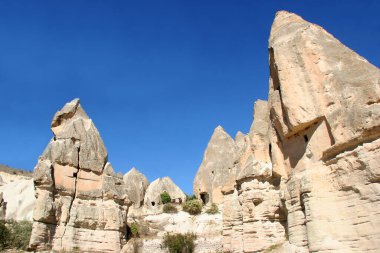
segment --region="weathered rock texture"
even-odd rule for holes
[[[149,182],[147,178],[140,172],[135,168],[132,168],[130,171],[125,174],[123,178],[126,188],[126,192],[133,205],[134,208],[138,208],[142,206],[144,203],[144,199],[145,193],[149,185]]]
[[[214,131],[206,149],[202,163],[194,179],[193,191],[196,196],[202,199],[205,204],[210,203],[215,203],[217,204],[222,203],[223,199],[222,188],[227,185],[234,182],[235,174],[234,167],[234,163],[237,158],[238,148],[233,139],[225,131],[220,125]]]
[[[179,211],[178,213],[172,214],[163,213],[143,216],[128,219],[130,223],[136,222],[138,225],[140,233],[140,238],[128,241],[122,252],[128,253],[132,252],[147,253],[165,253],[169,251],[161,246],[163,238],[166,233],[193,233],[197,235],[197,239],[195,242],[195,253],[212,253],[221,251],[222,247],[221,233],[222,227],[222,217],[221,213],[212,215],[204,213],[196,216],[191,215],[187,212]],[[180,209],[179,204],[176,208]]]
[[[35,200],[32,173],[30,172],[12,168],[5,165],[0,165],[0,192],[3,198],[1,208],[3,209],[4,219],[9,220],[11,219],[19,221],[23,220],[32,221],[33,215],[33,211]]]
[[[115,174],[111,165],[107,160],[107,151],[93,122],[88,117],[81,106],[77,98],[67,104],[55,114],[51,126],[54,136],[41,156],[34,170],[34,182],[36,190],[36,203],[34,211],[34,219],[32,235],[30,242],[30,248],[40,250],[80,250],[90,252],[119,252],[125,242],[126,218],[129,202],[126,196],[122,175]]]
[[[380,116],[380,70],[342,44],[330,34],[317,25],[311,24],[294,14],[286,12],[278,12],[273,23],[269,42],[270,60],[270,84],[269,97],[271,125],[271,140],[273,172],[280,176],[285,183],[284,187],[286,207],[288,214],[288,233],[290,243],[308,248],[311,252],[376,252],[380,246],[379,212],[380,204],[380,164],[377,160],[379,156]]]
[[[23,220],[32,221],[33,215],[33,210],[35,202],[35,196],[33,184],[33,179],[19,179],[21,180],[14,179],[14,181],[0,186],[0,191],[3,195],[3,200],[6,204],[6,214],[4,218],[8,220],[11,219],[21,221],[19,220]]]
[[[194,191],[199,195],[203,191],[212,196],[221,191],[223,195],[223,250],[234,252],[259,252],[278,244],[277,252],[376,252],[380,247],[380,159],[380,71],[363,58],[343,45],[330,34],[317,25],[311,24],[294,14],[282,11],[277,13],[271,32],[269,43],[270,77],[269,86],[269,102],[259,101],[255,104],[254,122],[248,135],[238,134],[234,141],[219,133],[212,137],[194,183]],[[218,180],[216,184],[210,177],[211,173],[224,175],[224,181]]]
[[[147,212],[154,211],[161,211],[162,207],[162,203],[161,199],[160,194],[166,191],[171,197],[173,199],[181,199],[183,202],[186,198],[186,196],[180,188],[168,177],[163,177],[165,178],[161,178],[157,179],[150,184],[147,189],[145,194],[144,203],[144,208],[145,208]]]

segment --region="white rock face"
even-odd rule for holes
[[[222,229],[222,217],[221,213],[212,215],[206,214],[205,213],[195,216],[191,215],[186,212],[181,211],[174,214],[169,214],[165,213],[153,215],[148,215],[144,217],[140,217],[147,228],[149,226],[149,231],[147,236],[142,236],[138,241],[138,247],[141,253],[149,253],[153,252],[158,253],[165,253],[168,251],[161,247],[163,236],[167,233],[195,233],[197,236],[195,251],[195,253],[204,253],[217,252],[222,249],[221,231]],[[136,243],[133,239],[123,248],[122,252],[134,252],[133,244]],[[139,223],[142,224],[141,220]]]
[[[6,214],[5,219],[23,220],[32,221],[33,217],[33,210],[35,202],[35,196],[33,181],[32,179],[21,179],[19,180],[15,180],[11,182],[0,187],[0,190],[3,194],[3,201],[7,203],[6,206]]]

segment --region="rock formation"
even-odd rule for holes
[[[4,200],[7,204],[6,205],[6,214],[5,219],[22,220],[32,221],[33,215],[33,210],[35,202],[34,190],[33,183],[33,179],[22,179],[18,180],[15,180],[0,187],[0,192],[2,192]]]
[[[174,199],[185,200],[185,195],[167,176],[149,184],[144,175],[133,169],[124,176],[115,173],[107,158],[107,152],[97,130],[76,99],[68,103],[54,116],[51,126],[54,136],[39,159],[34,171],[34,183],[36,191],[33,230],[30,244],[31,250],[80,250],[90,252],[120,252],[131,252],[137,244],[140,252],[164,252],[161,246],[162,235],[167,232],[174,233],[195,232],[198,236],[195,253],[222,251],[238,253],[261,252],[276,248],[273,252],[378,252],[380,245],[380,70],[341,43],[326,31],[294,14],[283,11],[276,13],[269,40],[269,58],[270,72],[268,101],[256,101],[254,108],[254,120],[248,134],[238,132],[234,140],[219,126],[214,131],[193,184],[195,195],[205,203],[219,203],[220,213],[215,215],[203,213],[193,217],[179,209],[177,214],[163,214],[160,195],[165,190]],[[125,241],[131,236],[127,222],[128,207],[133,204],[134,213],[129,213],[128,224],[138,223],[141,238]]]
[[[2,193],[3,201],[4,205],[3,208],[5,209],[6,204],[6,216],[4,211],[4,219],[8,220],[12,219],[13,220],[19,221],[23,220],[32,221],[33,215],[33,209],[35,202],[33,181],[32,177],[32,173],[18,169],[11,168],[5,165],[0,165],[0,193]]]
[[[6,216],[6,202],[4,201],[3,194],[4,193],[0,192],[0,220],[4,220]]]
[[[282,11],[277,13],[272,27],[269,43],[270,77],[269,86],[269,102],[259,101],[255,106],[254,122],[248,136],[238,135],[235,142],[240,151],[235,161],[235,183],[229,183],[223,187],[223,250],[234,252],[260,252],[276,244],[279,252],[376,252],[380,246],[379,214],[380,200],[380,164],[378,160],[380,152],[380,71],[317,25],[311,24],[294,14]],[[225,169],[214,165],[226,160],[224,156],[214,156],[207,160],[208,170],[218,174],[217,169],[224,173]],[[206,176],[198,173],[193,186],[200,185]],[[204,171],[203,163],[198,171]],[[219,188],[207,189],[207,193]]]
[[[284,198],[288,215],[288,234],[290,243],[307,248],[313,252],[376,252],[380,246],[379,214],[380,200],[379,188],[380,176],[379,152],[380,120],[380,71],[366,60],[342,44],[330,34],[317,25],[311,24],[294,14],[286,12],[278,12],[273,24],[269,41],[270,61],[270,82],[269,97],[271,125],[271,138],[273,172],[280,176],[285,183],[283,189],[285,194]]]
[[[199,198],[201,198],[205,204],[210,203],[215,203],[217,204],[222,203],[223,199],[222,188],[226,185],[234,182],[235,174],[234,167],[234,163],[237,158],[238,148],[233,139],[225,131],[220,125],[214,131],[206,149],[203,160],[197,173],[194,180],[193,190],[195,195]]]
[[[51,126],[54,136],[39,159],[34,171],[34,182],[36,190],[36,203],[34,211],[32,236],[30,242],[30,248],[34,250],[78,250],[94,252],[119,252],[125,242],[126,218],[129,202],[126,194],[122,175],[114,173],[112,166],[107,160],[107,152],[96,128],[92,121],[86,114],[80,104],[78,98],[66,104],[60,111],[55,114]]]
[[[132,168],[130,171],[125,174],[123,178],[126,188],[126,192],[133,205],[134,208],[139,208],[143,205],[144,201],[145,192],[149,185],[149,182],[147,178],[140,172],[135,168]]]
[[[160,194],[166,191],[171,197],[173,199],[181,199],[183,202],[186,198],[186,196],[180,188],[168,177],[163,177],[165,178],[161,178],[157,179],[150,184],[147,189],[145,194],[144,201],[144,207],[148,210],[158,210],[162,207],[162,203],[161,199]]]

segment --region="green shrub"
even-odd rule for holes
[[[196,215],[201,213],[202,209],[202,205],[201,201],[197,200],[198,199],[195,199],[187,201],[183,204],[183,210],[193,215]]]
[[[196,235],[192,233],[180,234],[170,234],[166,233],[163,239],[163,246],[168,249],[170,253],[191,253],[194,251],[195,245],[194,241],[196,240]]]
[[[25,250],[28,248],[29,242],[31,236],[32,228],[32,223],[28,221],[18,221],[20,222],[15,221],[11,221],[9,225],[9,229],[11,230],[11,247],[23,250]]]
[[[0,222],[0,250],[4,249],[9,248],[13,249],[26,250],[28,246],[31,234],[32,228],[32,223],[28,221],[19,221],[19,222],[11,220],[6,223],[4,222]]]
[[[163,204],[169,203],[171,202],[171,198],[169,194],[165,191],[162,193],[161,192],[160,198],[161,196],[161,200]]]
[[[0,222],[0,250],[6,249],[9,245],[10,240],[11,236],[10,230],[7,227],[4,223],[5,222]]]
[[[219,213],[219,211],[218,206],[214,203],[213,203],[210,208],[205,212],[208,214],[215,214]]]
[[[194,195],[187,195],[186,193],[186,201],[188,201],[193,200],[198,198],[193,194]]]
[[[166,203],[163,207],[163,212],[166,213],[177,213],[178,211],[175,205],[174,205],[170,203]]]
[[[139,231],[138,224],[136,223],[132,223],[130,227],[131,232],[133,237],[137,237],[139,235]]]

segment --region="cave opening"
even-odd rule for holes
[[[209,201],[209,194],[205,192],[201,192],[203,193],[200,193],[200,197],[202,201],[202,202],[205,206]]]
[[[153,200],[151,203],[152,206],[155,206],[155,202]]]
[[[132,234],[131,229],[127,224],[125,234],[125,238],[127,241],[131,239],[132,238]]]

